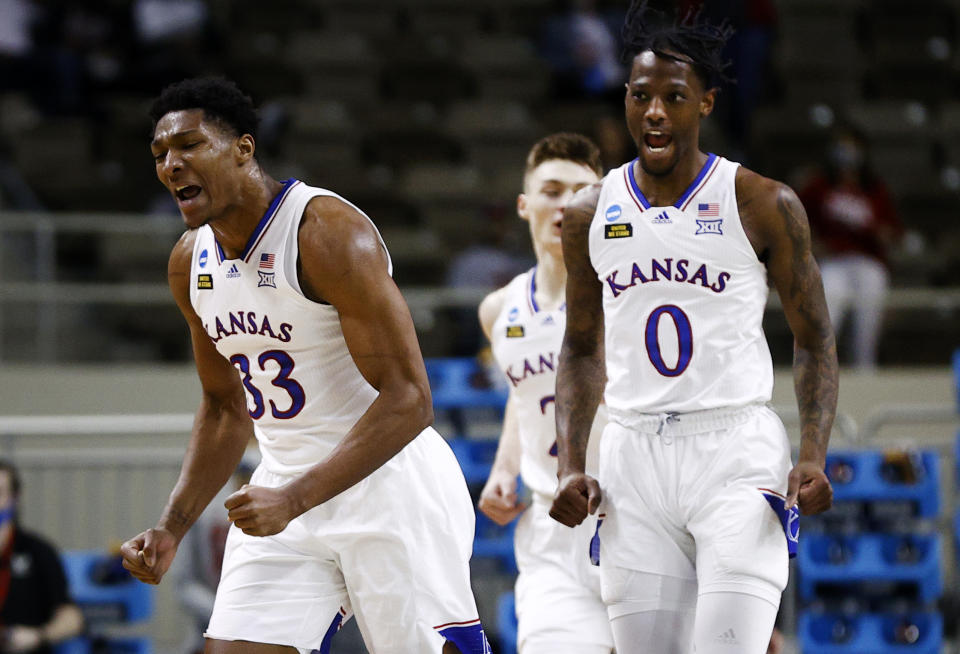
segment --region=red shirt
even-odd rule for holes
[[[821,242],[830,255],[863,254],[887,264],[885,238],[898,238],[903,230],[893,203],[885,186],[879,182],[868,187],[853,184],[833,183],[824,176],[818,176],[799,194],[808,214],[813,236]]]

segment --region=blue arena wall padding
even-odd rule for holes
[[[501,594],[498,599],[497,604],[497,625],[500,650],[503,654],[512,654],[517,651],[517,621],[515,607],[515,598],[513,590]]]
[[[805,654],[940,654],[943,642],[943,622],[940,614],[929,612],[916,612],[904,614],[860,614],[849,616],[827,613],[802,612],[799,616],[797,634],[801,652]],[[917,630],[903,643],[904,625],[913,625]]]
[[[831,451],[826,458],[826,470],[833,486],[835,501],[910,501],[915,507],[917,517],[937,517],[939,510],[939,457],[936,451],[919,451],[919,459],[922,464],[922,476],[914,483],[904,483],[890,480],[884,477],[884,453],[876,450]],[[844,465],[849,467],[844,469],[849,479],[837,479],[837,472]]]
[[[430,358],[425,360],[426,367],[435,409],[475,408],[479,407],[504,408],[508,393],[504,390],[487,388],[477,382],[484,377],[484,372],[475,358],[467,357],[453,357],[449,358]]]
[[[506,573],[515,575],[518,571],[514,551],[514,535],[517,519],[502,528],[477,510],[476,515],[476,527],[473,551],[473,558],[479,558],[492,559],[498,561]]]
[[[802,535],[798,549],[799,593],[805,601],[814,600],[822,583],[847,585],[865,582],[889,582],[913,586],[920,601],[927,602],[937,599],[942,594],[941,555],[941,541],[938,534],[920,535],[867,534],[857,535],[839,535],[815,533]]]
[[[113,565],[111,557],[105,550],[70,550],[60,553],[73,600],[83,611],[88,623],[107,622],[138,622],[150,618],[154,611],[154,587],[137,581],[121,568],[115,572],[118,578],[115,583],[98,583],[94,578],[95,571],[106,563]]]
[[[495,439],[484,439],[454,438],[447,441],[454,453],[460,465],[468,485],[483,485],[488,479],[499,441]]]

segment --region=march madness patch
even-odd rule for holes
[[[610,239],[632,237],[633,232],[631,223],[617,223],[613,224],[605,225],[605,239]]]
[[[506,328],[506,338],[519,338],[525,336],[524,325],[508,325]]]
[[[197,278],[197,289],[213,289],[213,283],[211,274],[199,274]]]

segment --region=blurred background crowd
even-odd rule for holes
[[[160,288],[166,255],[180,228],[175,206],[155,178],[147,147],[151,126],[144,109],[164,85],[189,75],[231,76],[256,99],[263,115],[257,156],[276,178],[294,176],[341,193],[369,213],[388,237],[401,289],[448,287],[446,292],[411,299],[426,355],[469,354],[478,344],[471,314],[480,294],[470,289],[496,287],[530,263],[528,237],[514,210],[525,152],[536,139],[552,131],[573,129],[597,139],[609,168],[635,156],[622,119],[624,67],[619,58],[619,29],[626,3],[609,0],[408,0],[385,3],[377,0],[0,0],[0,208],[4,213],[0,352],[4,359],[78,361],[182,361],[189,355],[179,319]],[[947,0],[657,0],[653,3],[725,18],[738,30],[727,52],[736,83],[723,87],[717,111],[704,125],[704,145],[769,176],[788,181],[806,200],[836,322],[846,337],[840,357],[858,365],[943,362],[951,344],[933,334],[959,330],[956,295],[930,296],[929,290],[960,285],[960,226],[955,219],[960,190],[960,51],[957,47],[958,3]],[[776,359],[790,355],[790,341],[781,320],[767,326]],[[52,222],[33,220],[21,212],[52,212]]]
[[[236,80],[262,110],[257,157],[274,178],[294,177],[339,193],[367,212],[382,231],[395,263],[395,277],[411,308],[425,357],[475,357],[484,347],[475,312],[481,297],[533,263],[527,225],[515,216],[526,152],[537,139],[557,130],[582,132],[597,141],[608,169],[636,156],[623,120],[624,66],[618,41],[626,0],[0,0],[0,360],[7,372],[0,413],[94,413],[108,406],[130,411],[192,411],[190,356],[188,333],[166,287],[166,257],[183,228],[174,203],[155,178],[149,147],[151,125],[145,110],[164,85],[192,75],[222,75]],[[927,367],[952,401],[960,399],[946,371],[960,334],[960,0],[652,0],[652,4],[727,19],[738,30],[728,46],[731,78],[701,132],[704,147],[794,186],[806,206],[844,366],[866,373]],[[186,426],[153,418],[151,424],[104,428],[119,439],[86,454],[60,425],[31,440],[10,421],[0,432],[0,446],[24,464],[33,525],[43,525],[59,544],[72,549],[132,534],[124,520],[156,515],[175,476]],[[846,534],[875,529],[943,533],[957,489],[914,453],[908,456],[910,510],[876,516],[864,503],[834,512],[825,526]],[[496,598],[511,584],[511,571],[479,563],[480,611],[496,633]],[[915,600],[928,607],[940,601],[949,637],[955,633],[956,574],[931,572],[948,587],[919,587]],[[764,324],[776,366],[790,366],[792,339],[773,293]],[[866,408],[889,402],[912,384],[919,399],[938,399],[918,378],[893,375],[870,387],[878,396],[852,398]],[[190,650],[211,592],[184,583]],[[472,419],[457,409],[438,413],[450,435],[464,436]],[[855,457],[833,462],[834,483],[867,465]],[[82,502],[119,494],[130,504],[112,513]],[[852,626],[823,625],[824,642],[849,642]],[[927,443],[950,461],[949,429],[937,429]],[[143,398],[134,391],[147,380],[166,382],[167,394]],[[816,556],[829,564],[849,555],[826,544]],[[788,645],[797,629],[795,606],[786,601]],[[116,640],[110,654],[150,654],[146,651]],[[495,435],[498,416],[488,410],[479,421]],[[180,632],[159,642],[164,651],[179,648]],[[927,551],[914,543],[905,561],[920,561]],[[957,560],[948,546],[942,560],[955,572]],[[778,379],[781,396],[789,404],[789,379]],[[929,633],[932,623],[917,619],[913,629]],[[919,411],[920,419],[943,420],[941,413]],[[839,420],[840,443],[854,432]],[[147,452],[139,432],[154,434]],[[56,371],[27,372],[36,363]],[[193,580],[217,577],[204,569]]]

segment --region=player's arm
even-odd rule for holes
[[[187,232],[173,249],[168,266],[168,281],[175,300],[189,327],[196,367],[202,388],[201,401],[195,416],[191,435],[178,480],[155,528],[142,533],[121,547],[125,567],[137,578],[148,583],[159,583],[172,561],[180,540],[232,474],[253,434],[245,395],[236,370],[216,349],[189,301],[190,266],[195,232]]]
[[[804,514],[819,513],[828,509],[832,502],[832,489],[824,473],[825,459],[831,430],[836,411],[838,388],[838,366],[834,334],[829,318],[819,269],[812,254],[809,225],[803,205],[790,187],[741,168],[737,176],[738,204],[752,241],[766,264],[769,275],[780,296],[788,323],[794,336],[794,378],[801,423],[801,442],[798,460],[789,477],[787,505],[797,503]]]
[[[579,524],[590,513],[594,513],[600,501],[600,487],[594,479],[585,474],[587,444],[596,411],[601,401],[605,381],[604,340],[604,326],[601,285],[589,257],[589,230],[599,198],[600,183],[579,192],[565,209],[562,225],[562,249],[567,272],[566,292],[567,322],[558,363],[556,387],[556,418],[559,486],[550,511],[551,517],[568,526]]]
[[[410,312],[388,269],[388,258],[371,223],[355,209],[335,197],[315,197],[306,208],[299,232],[301,288],[310,299],[330,303],[338,312],[343,336],[352,358],[361,375],[380,394],[325,460],[279,489],[248,487],[233,494],[226,502],[230,519],[245,532],[252,535],[267,535],[280,532],[290,520],[332,498],[367,477],[395,455],[433,421],[432,401],[427,376]]]
[[[520,472],[521,450],[519,428],[515,407],[516,399],[511,389],[504,412],[504,419],[496,453],[487,482],[481,492],[477,507],[493,521],[500,525],[505,525],[509,523],[527,507],[517,499],[517,478]],[[506,286],[488,295],[481,303],[478,311],[480,324],[488,340],[492,343],[492,334],[493,326],[504,305],[506,291]]]

